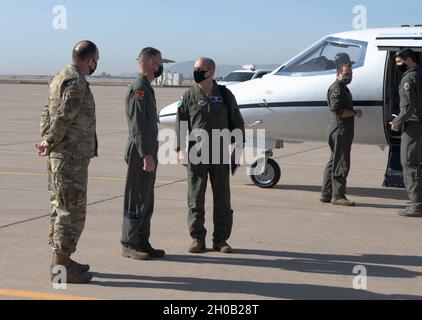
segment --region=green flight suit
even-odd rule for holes
[[[230,162],[224,151],[232,141],[228,139],[220,145],[220,157],[217,156],[217,138],[213,138],[212,133],[213,129],[224,130],[240,130],[242,135],[240,143],[244,142],[244,122],[233,94],[227,88],[217,85],[214,81],[214,89],[210,97],[205,95],[198,86],[186,91],[179,103],[176,124],[178,150],[185,149],[184,136],[185,132],[181,132],[181,121],[188,122],[188,132],[191,133],[196,130],[201,129],[208,135],[210,144],[209,149],[202,149],[197,153],[208,152],[207,160],[199,163],[194,163],[189,155],[188,175],[188,226],[191,237],[198,241],[205,241],[207,231],[204,226],[205,220],[205,196],[207,181],[209,174],[213,195],[213,218],[214,226],[213,243],[224,243],[230,236],[233,223],[233,212],[230,201],[230,180],[229,176]],[[196,142],[189,142],[190,156],[194,148]]]
[[[422,177],[421,173],[422,151],[422,70],[419,68],[415,69],[411,69],[405,72],[399,85],[400,111],[399,115],[393,120],[393,124],[402,131],[401,140],[401,162],[403,169],[403,175],[405,187],[408,193],[412,208],[416,210],[422,210]]]
[[[124,199],[124,204],[122,234],[121,241],[122,245],[136,249],[150,248],[150,224],[154,207],[154,188],[156,176],[156,172],[147,172],[143,170],[143,160],[146,155],[152,155],[157,165],[158,163],[157,155],[158,153],[158,136],[157,113],[155,95],[154,91],[148,79],[144,75],[139,75],[139,78],[131,85],[126,98],[126,113],[129,130],[129,135],[125,153],[125,160],[128,166]]]
[[[347,86],[337,80],[329,88],[327,96],[330,110],[329,125],[327,130],[328,136],[328,141],[331,151],[331,155],[324,171],[323,186],[322,184],[321,196],[325,198],[333,197],[335,199],[345,198],[346,192],[346,180],[350,170],[350,158],[351,148],[354,136],[354,117],[342,118],[340,115],[345,111],[353,111],[353,102],[352,95]]]

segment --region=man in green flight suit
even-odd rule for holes
[[[422,176],[421,172],[422,152],[422,72],[417,62],[418,60],[417,55],[412,49],[402,49],[396,56],[396,63],[398,71],[403,74],[399,87],[400,107],[400,114],[391,122],[391,129],[397,132],[401,130],[401,162],[403,169],[403,175],[405,187],[408,193],[411,204],[409,207],[399,211],[399,216],[418,217],[422,216]]]
[[[213,249],[225,253],[231,252],[232,248],[227,242],[231,233],[233,221],[233,213],[230,202],[230,187],[229,183],[230,159],[227,152],[228,147],[233,141],[232,136],[237,147],[243,147],[244,139],[244,122],[234,96],[226,87],[218,85],[213,79],[216,67],[214,60],[207,58],[199,58],[194,65],[194,78],[197,86],[186,91],[179,102],[176,122],[178,162],[188,167],[188,227],[193,241],[188,252],[197,253],[205,251],[206,247],[205,240],[207,231],[204,226],[205,220],[205,195],[208,175],[209,175],[213,193],[213,220],[214,224],[213,241]],[[186,152],[185,135],[196,135],[198,145],[203,142],[202,147],[197,148],[197,144],[189,143],[189,157]],[[226,132],[222,145],[220,138],[213,134]]]
[[[138,58],[139,66],[139,77],[130,87],[126,99],[126,113],[129,130],[129,135],[125,153],[125,160],[128,165],[124,201],[123,221],[121,241],[122,247],[122,256],[138,260],[146,260],[165,256],[165,250],[154,249],[149,242],[150,234],[150,224],[154,207],[154,189],[158,159],[158,135],[157,114],[155,94],[151,84],[154,79],[161,76],[163,69],[163,61],[160,51],[154,48],[148,47],[141,50]]]
[[[90,41],[80,41],[74,47],[72,57],[72,64],[55,74],[50,81],[48,103],[44,106],[41,117],[41,130],[42,142],[36,145],[39,156],[47,156],[48,180],[48,186],[51,209],[49,243],[53,250],[53,256],[50,273],[52,281],[60,280],[67,283],[85,283],[91,280],[92,275],[89,271],[89,265],[80,264],[69,258],[76,251],[76,247],[85,225],[87,198],[88,168],[91,158],[97,156],[97,147],[95,104],[86,76],[94,74],[99,58],[99,53],[95,44]],[[64,270],[59,270],[64,267],[66,274],[66,278],[63,277]]]
[[[346,198],[346,181],[350,168],[350,156],[351,148],[354,136],[354,116],[361,117],[363,112],[358,109],[354,110],[352,95],[347,86],[352,80],[353,72],[349,57],[344,61],[338,61],[336,81],[330,87],[327,95],[330,112],[329,125],[327,130],[329,139],[328,141],[331,151],[331,155],[324,172],[324,176],[320,201],[324,203],[331,203],[335,205],[348,206],[353,206],[356,204]]]

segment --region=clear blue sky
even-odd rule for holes
[[[399,26],[403,24],[422,24],[422,0],[399,1],[385,0],[342,1],[336,0],[305,1],[259,0],[123,0],[119,1],[109,0],[36,0],[0,0],[0,37],[1,47],[0,74],[51,74],[70,61],[71,49],[78,40],[87,39],[94,41],[100,49],[101,59],[97,70],[117,75],[136,71],[136,57],[140,49],[146,46],[158,47],[165,57],[181,62],[194,59],[199,56],[210,56],[220,64],[280,64],[323,36],[331,33],[352,30],[353,10],[354,5],[365,5],[368,12],[368,28]],[[67,9],[67,30],[57,30],[53,28],[53,8],[57,5],[64,5]]]

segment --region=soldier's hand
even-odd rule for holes
[[[178,164],[180,164],[186,167],[188,166],[188,158],[186,152],[183,150],[182,150],[178,152],[177,158]]]
[[[400,129],[396,127],[393,123],[394,122],[389,122],[391,126],[391,130],[395,132],[399,132],[400,130]]]
[[[363,116],[362,110],[358,109],[356,109],[356,115],[359,119],[360,118]]]
[[[49,145],[48,145],[47,141],[43,140],[40,144],[36,144],[35,147],[37,151],[39,156],[47,156],[49,153],[49,148],[48,150]]]
[[[154,172],[156,167],[156,166],[155,162],[152,156],[148,155],[144,157],[143,164],[143,170],[147,172]]]

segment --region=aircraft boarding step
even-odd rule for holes
[[[400,142],[396,143],[392,141],[392,145],[389,151],[387,168],[385,174],[384,183],[383,181],[383,186],[386,187],[404,188],[402,168],[400,160]],[[394,138],[396,137],[391,137]]]

